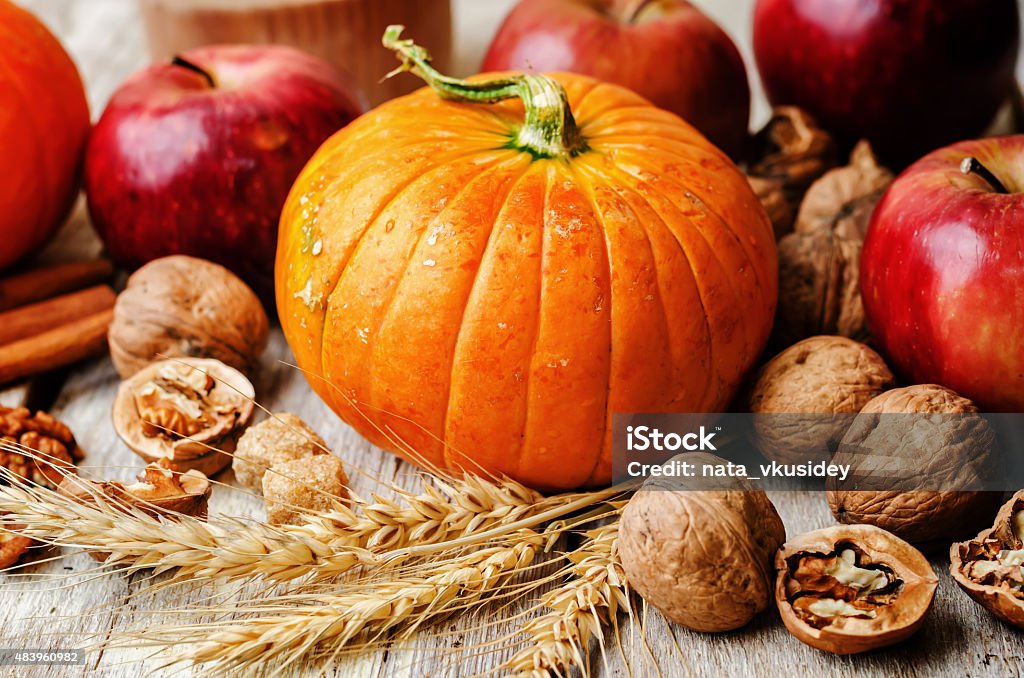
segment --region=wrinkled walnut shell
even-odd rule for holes
[[[254,409],[254,388],[244,375],[216,360],[189,358],[153,363],[122,383],[118,390],[113,409],[114,426],[118,434],[131,449],[148,462],[167,459],[180,469],[195,469],[210,477],[229,464],[238,439],[251,419]]]
[[[872,399],[894,385],[895,378],[880,356],[868,347],[847,338],[835,336],[820,336],[807,339],[789,347],[766,364],[759,373],[749,399],[750,410],[755,416],[756,444],[767,459],[781,463],[798,463],[828,460],[857,412]]]
[[[894,178],[892,172],[879,164],[868,142],[862,140],[853,150],[848,165],[831,170],[818,179],[807,191],[797,216],[795,228],[797,232],[808,233],[822,230],[831,232],[841,238],[862,242],[875,207]]]
[[[772,555],[785,539],[785,528],[776,510],[764,492],[741,478],[732,479],[728,489],[716,490],[693,489],[702,479],[665,479],[654,476],[633,496],[621,515],[619,533],[619,550],[623,568],[632,587],[669,619],[685,627],[701,632],[721,632],[741,628],[769,606],[771,599]],[[697,464],[723,464],[723,460],[705,453],[685,454],[686,461]]]
[[[862,525],[839,525],[801,535],[786,542],[775,556],[776,581],[775,596],[780,615],[789,632],[803,642],[817,649],[837,654],[854,654],[895,644],[911,636],[922,624],[930,608],[938,581],[927,559],[909,544],[877,527]],[[853,551],[856,558],[853,572],[835,567],[843,551]],[[846,612],[825,608],[825,614],[818,614],[812,606],[823,599],[827,604],[835,600]],[[870,579],[857,580],[857,569],[875,573],[881,581],[876,583]],[[871,592],[873,585],[882,587]]]
[[[793,233],[786,236],[779,242],[779,299],[772,339],[774,345],[785,346],[812,336],[821,334],[842,336],[861,341],[869,337],[860,291],[859,275],[862,241],[842,238],[826,230],[805,233]]]
[[[955,582],[974,600],[999,619],[1024,630],[1024,568],[1014,562],[999,562],[1006,557],[1020,557],[1024,544],[1024,491],[1019,491],[1001,507],[992,527],[981,532],[976,538],[951,545],[950,553],[950,572]],[[999,567],[988,566],[984,563],[999,564]]]
[[[998,503],[999,493],[962,490],[980,487],[998,472],[995,434],[972,402],[938,385],[919,385],[889,391],[868,402],[847,431],[832,462],[851,465],[847,481],[831,478],[826,481],[828,503],[836,519],[844,523],[863,523],[878,526],[925,550],[946,546],[951,540],[976,531],[989,521]],[[923,489],[911,491],[909,484]],[[931,413],[939,417],[917,416]],[[843,490],[855,486],[857,490]]]
[[[347,477],[341,460],[332,454],[322,454],[311,457],[295,459],[277,464],[262,476],[262,491],[266,501],[268,522],[273,525],[292,524],[300,522],[302,516],[330,511],[338,503],[348,499]]]
[[[191,357],[216,359],[247,374],[252,374],[267,343],[269,325],[266,313],[254,292],[239,278],[222,266],[204,260],[182,255],[176,255],[155,260],[142,267],[129,278],[126,288],[118,297],[108,335],[112,359],[120,377],[129,378],[151,362],[165,358]]]
[[[290,413],[275,413],[269,418],[247,429],[239,440],[234,454],[233,467],[236,479],[240,485],[256,492],[263,492],[263,476],[270,469],[278,465],[298,459],[302,459],[329,453],[324,440],[298,416]]]
[[[859,272],[863,240],[872,212],[893,178],[892,174],[878,164],[867,142],[861,142],[854,150],[849,165],[828,172],[810,187],[801,205],[794,231],[779,242],[779,302],[772,340],[774,345],[785,346],[813,335],[834,334],[862,341],[869,337],[860,291]]]
[[[836,147],[830,135],[819,127],[810,115],[796,107],[782,106],[774,109],[772,117],[763,129],[754,136],[748,172],[749,177],[776,182],[774,188],[762,183],[758,192],[772,220],[777,240],[792,230],[794,217],[809,186],[837,163]],[[786,201],[787,207],[783,209],[777,205],[769,207],[780,199]]]

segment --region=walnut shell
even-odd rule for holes
[[[859,273],[863,240],[874,208],[893,179],[892,172],[879,165],[867,142],[861,142],[853,151],[848,165],[828,172],[811,186],[801,204],[794,232],[780,241],[779,302],[772,340],[775,345],[784,346],[813,335],[833,334],[866,341],[868,333],[860,292]]]
[[[108,334],[112,360],[120,376],[126,380],[151,362],[164,358],[191,357],[216,359],[247,374],[252,374],[267,343],[269,328],[267,315],[255,293],[239,278],[222,266],[204,260],[182,255],[176,255],[155,260],[142,267],[129,278],[126,289],[118,296]]]
[[[749,400],[750,411],[755,414],[754,423],[756,444],[767,459],[781,463],[798,463],[828,460],[857,412],[872,399],[894,385],[895,378],[881,357],[867,346],[847,338],[835,336],[819,336],[804,340],[783,351],[764,366],[758,375]]]
[[[844,523],[865,523],[881,527],[924,549],[947,545],[953,539],[973,532],[991,519],[999,500],[998,493],[960,490],[979,487],[998,474],[995,433],[973,403],[940,385],[918,385],[889,391],[868,402],[849,428],[831,462],[851,465],[848,479],[829,478],[826,483],[828,504],[837,520]]]
[[[82,503],[95,504],[100,497],[123,510],[136,509],[149,515],[173,518],[181,515],[194,516],[206,521],[208,513],[208,503],[212,490],[212,485],[206,476],[194,469],[181,474],[164,458],[158,462],[148,465],[138,477],[138,482],[128,485],[115,481],[96,482],[77,477],[67,477],[58,488],[60,493]],[[90,555],[99,562],[105,562],[110,554],[105,552],[91,551]]]
[[[263,488],[263,478],[268,469],[287,462],[328,453],[328,448],[323,439],[298,416],[290,413],[276,413],[269,418],[247,429],[238,442],[234,456],[233,467],[237,481],[243,486],[255,492],[261,492]]]
[[[667,479],[654,477],[635,494],[624,510],[620,520],[619,550],[623,568],[631,585],[645,600],[659,609],[668,619],[693,630],[707,632],[729,631],[744,626],[771,603],[772,555],[785,539],[785,527],[766,494],[740,477],[732,480],[730,489],[698,490],[701,479]],[[687,453],[686,461],[698,464],[724,464],[723,460],[706,453]]]
[[[950,551],[950,572],[955,582],[973,599],[999,619],[1024,630],[1024,569],[1020,564],[1024,559],[1024,490],[1018,492],[1000,508],[993,526],[979,533],[976,538],[951,545]]]
[[[861,295],[859,279],[862,242],[840,237],[830,230],[818,230],[811,232],[798,232],[787,235],[779,243],[779,302],[771,342],[777,346],[786,346],[811,336],[823,334],[842,336],[861,341],[869,337]]]
[[[781,199],[787,203],[785,210],[778,206],[767,210],[772,218],[777,240],[792,230],[794,217],[808,187],[837,163],[836,147],[831,136],[819,127],[810,115],[796,107],[782,106],[774,109],[771,118],[764,128],[756,134],[751,147],[753,152],[747,172],[750,178],[776,181],[779,192],[773,195],[775,189],[769,190],[766,184],[761,184],[762,192],[758,192],[759,197],[770,197],[769,205]]]
[[[905,640],[921,626],[930,608],[938,581],[927,559],[908,543],[876,527],[863,525],[848,526],[840,525],[804,534],[786,542],[775,556],[776,581],[775,598],[783,622],[792,635],[812,647],[837,654],[854,654],[891,645]]]
[[[348,480],[341,460],[332,454],[322,454],[312,457],[295,459],[278,464],[264,474],[262,480],[262,491],[267,503],[267,517],[270,524],[276,525],[296,523],[305,515],[328,511],[349,496],[347,488]]]
[[[253,386],[243,374],[219,361],[210,359],[187,358],[163,361],[151,364],[120,385],[114,402],[113,419],[116,432],[132,450],[150,463],[165,458],[181,469],[194,469],[211,476],[229,464],[238,439],[252,417],[255,405]]]
[[[868,142],[862,140],[853,150],[848,165],[828,171],[809,188],[800,207],[795,226],[796,232],[807,233],[822,230],[835,233],[839,237],[863,242],[874,209],[895,177],[892,172],[879,164]]]

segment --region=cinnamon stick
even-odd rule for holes
[[[111,277],[114,269],[111,262],[101,259],[47,266],[16,274],[0,280],[0,312],[101,283]]]
[[[0,313],[0,346],[33,336],[113,307],[116,300],[116,294],[108,285],[99,285],[90,288],[12,310]]]
[[[107,351],[107,330],[113,316],[113,309],[108,309],[56,327],[40,334],[16,341],[0,347],[0,384],[4,384],[26,377],[42,373],[101,355]]]

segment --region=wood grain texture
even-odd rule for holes
[[[726,676],[799,675],[824,676],[943,676],[1018,675],[1024,665],[1024,636],[996,622],[958,590],[946,572],[946,559],[933,561],[941,579],[934,609],[922,631],[902,647],[859,657],[835,658],[812,650],[790,637],[774,614],[765,614],[740,632],[710,636],[669,627],[653,609],[640,608],[637,625],[623,622],[620,651],[610,633],[604,640],[606,663],[597,647],[591,655],[593,675],[604,676]],[[200,593],[187,591],[148,592],[148,575],[98,577],[95,563],[86,556],[69,552],[57,560],[57,549],[41,549],[23,574],[0,579],[0,647],[75,647],[85,636],[142,627],[153,621],[150,612],[199,600]],[[123,76],[146,63],[145,49],[135,4],[129,0],[20,0],[49,23],[70,48],[88,82],[94,115]],[[297,675],[362,676],[456,676],[487,672],[513,653],[512,646],[492,656],[473,657],[476,645],[514,632],[508,623],[481,630],[479,625],[511,613],[483,609],[481,616],[456,618],[432,630],[445,636],[425,637],[325,669],[298,668]],[[380,479],[415,486],[413,469],[369,445],[343,424],[312,394],[301,375],[287,364],[292,356],[276,330],[256,383],[259,402],[272,410],[300,413],[350,466],[357,466]],[[118,381],[108,358],[85,364],[71,373],[51,410],[71,426],[87,454],[82,473],[129,479],[143,464],[117,439],[110,422],[110,408]],[[509,1],[455,0],[457,46],[456,62],[465,65],[477,59]],[[143,652],[108,652],[90,656],[86,667],[6,671],[0,666],[0,675],[59,676],[98,675],[129,678],[143,674],[170,675]],[[833,523],[820,493],[783,492],[771,494],[791,535]],[[50,261],[95,255],[100,249],[87,227],[80,207],[59,242],[46,256]],[[240,492],[220,489],[213,494],[211,512],[260,516],[261,502]],[[751,0],[707,1],[735,35],[743,29]],[[0,391],[0,404],[15,404],[30,396],[28,387]],[[354,477],[354,486],[363,492],[375,486],[370,478]],[[728,23],[727,6],[733,8],[736,23]],[[231,482],[230,472],[218,480]]]

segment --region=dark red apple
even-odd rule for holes
[[[758,0],[754,13],[753,43],[757,64],[768,97],[774,105],[796,105],[810,112],[820,123],[848,145],[866,137],[884,161],[902,168],[927,152],[956,141],[977,137],[992,120],[1015,86],[1014,70],[1020,38],[1017,0]]]
[[[875,340],[892,365],[913,383],[940,383],[977,402],[985,410],[995,412],[1024,412],[1024,135],[964,142],[936,151],[909,167],[891,186],[874,212],[862,254],[861,283],[866,315]]]
[[[733,157],[739,157],[747,136],[750,111],[750,91],[743,59],[729,36],[686,0],[520,0],[501,26],[484,60],[483,71],[531,70],[577,72],[630,88],[665,109],[682,116]]]
[[[362,105],[345,78],[326,62],[292,48],[277,46],[218,46],[191,50],[171,62],[156,64],[130,77],[114,94],[90,137],[85,162],[85,186],[92,222],[114,259],[129,269],[170,254],[185,254],[217,261],[247,281],[266,299],[272,298],[275,250],[279,215],[293,181],[322,142],[361,113]]]

